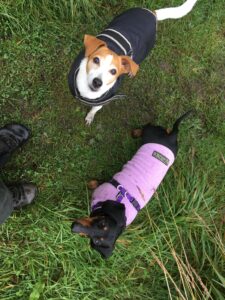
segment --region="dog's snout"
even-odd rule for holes
[[[96,77],[97,78],[94,78],[92,83],[94,88],[98,88],[102,86],[102,80],[101,79]]]

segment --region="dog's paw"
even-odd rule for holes
[[[94,119],[94,114],[90,112],[89,112],[85,118],[85,121],[86,125],[90,126]]]
[[[142,136],[142,129],[135,129],[133,130],[132,130],[131,134],[133,138],[138,138]]]
[[[96,189],[99,185],[99,182],[96,180],[90,180],[87,184],[88,189],[92,190]]]

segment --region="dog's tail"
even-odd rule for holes
[[[184,2],[183,5],[176,7],[165,8],[157,10],[155,10],[156,16],[158,21],[164,20],[167,19],[176,19],[181,18],[190,12],[194,6],[197,1],[198,0],[188,0]]]
[[[173,126],[172,130],[170,134],[171,135],[175,134],[175,136],[178,132],[179,126],[180,124],[183,120],[184,119],[190,115],[190,114],[194,112],[193,108],[192,110],[190,110],[185,113],[176,120]]]

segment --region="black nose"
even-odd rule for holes
[[[102,80],[98,78],[94,78],[92,83],[94,88],[98,88],[102,86]]]

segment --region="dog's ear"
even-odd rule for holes
[[[124,228],[126,224],[125,208],[124,204],[111,200],[107,200],[102,204],[102,208],[101,209],[104,213],[105,214],[111,217],[116,222],[118,226]]]
[[[73,233],[76,233],[86,235],[88,236],[91,232],[92,230],[91,226],[94,218],[84,217],[86,218],[77,219],[77,220],[73,222],[71,229]]]
[[[114,247],[105,247],[97,246],[93,243],[92,239],[90,243],[90,244],[92,248],[99,252],[101,254],[102,258],[106,259],[110,257],[111,256],[114,249]]]
[[[87,57],[89,56],[100,47],[105,46],[106,46],[106,43],[103,41],[93,36],[89,35],[85,35],[84,38],[85,53],[85,57]]]
[[[128,56],[123,56],[119,57],[121,58],[121,74],[127,74],[131,77],[135,76],[139,69],[139,65],[138,65]]]

